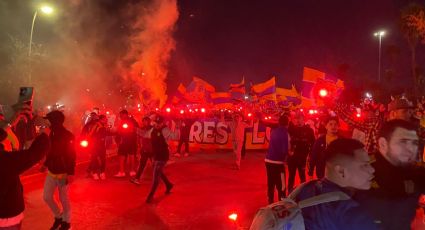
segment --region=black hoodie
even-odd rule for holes
[[[42,159],[42,158],[49,149],[49,140],[47,134],[42,134],[36,138],[30,148],[26,150],[10,152],[0,151],[0,218],[10,218],[18,215],[24,211],[24,207],[23,188],[19,176],[21,174],[26,170],[30,168]]]

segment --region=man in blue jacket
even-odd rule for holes
[[[285,185],[285,168],[284,164],[286,160],[288,154],[289,146],[289,137],[287,128],[289,120],[287,116],[284,115],[279,118],[278,127],[273,128],[270,135],[270,141],[268,150],[266,155],[265,162],[266,169],[267,173],[267,188],[268,200],[269,204],[274,203],[274,191],[276,187],[278,194],[278,200],[282,199],[284,195]]]
[[[303,200],[326,193],[333,192],[342,192],[351,197],[359,190],[366,190],[370,189],[374,171],[367,153],[364,149],[364,145],[358,141],[353,139],[341,138],[331,142],[326,151],[326,168],[324,178],[318,181],[309,183],[304,186],[296,197],[297,201]],[[368,212],[361,207],[357,201],[350,199],[336,201],[320,204],[302,209],[302,214],[304,218],[304,223],[307,230],[360,230],[358,229],[367,230],[378,229],[372,217],[368,215]]]

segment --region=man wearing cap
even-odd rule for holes
[[[51,229],[58,229],[63,230],[70,229],[71,208],[68,194],[69,184],[72,180],[72,176],[74,175],[76,156],[74,142],[74,135],[63,126],[65,118],[64,114],[60,111],[53,111],[49,113],[45,117],[50,123],[51,132],[50,134],[51,150],[47,153],[44,165],[48,172],[45,180],[43,198],[53,213],[55,219]],[[54,193],[57,188],[59,192],[59,199],[63,209],[62,212],[54,199]]]
[[[151,189],[146,200],[146,203],[152,203],[153,201],[154,195],[161,179],[165,183],[166,187],[165,194],[169,194],[174,185],[169,181],[165,174],[164,175],[163,169],[169,159],[169,150],[167,142],[170,139],[174,139],[174,140],[178,138],[178,132],[174,132],[167,127],[164,123],[164,118],[158,115],[153,122],[153,128],[151,134],[151,138],[153,157],[154,161],[153,166],[153,180]]]
[[[370,117],[363,121],[361,121],[355,118],[350,110],[349,106],[341,104],[336,104],[335,111],[337,116],[349,125],[354,128],[356,128],[366,134],[365,141],[365,145],[366,151],[370,154],[378,151],[377,146],[377,139],[378,131],[382,125],[384,121],[382,117],[376,116]],[[388,104],[388,109],[389,113],[388,120],[399,119],[410,121],[412,114],[413,104],[404,98],[395,99]]]

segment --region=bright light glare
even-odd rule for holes
[[[233,221],[236,221],[238,216],[236,213],[233,213],[229,215],[228,218]]]
[[[180,114],[184,114],[184,110],[180,110]]]
[[[374,35],[376,37],[380,36],[381,37],[385,35],[385,31],[377,31],[379,32],[375,32]]]
[[[49,14],[53,13],[54,9],[50,6],[45,5],[45,6],[40,7],[40,10],[45,14]]]
[[[205,108],[201,108],[201,112],[204,113],[205,113],[206,109],[205,111]]]
[[[169,113],[171,112],[171,109],[170,108],[166,108],[166,112]]]
[[[130,126],[126,123],[125,123],[121,126],[125,129],[126,129]]]
[[[326,97],[328,95],[328,91],[326,89],[322,89],[319,91],[319,95],[322,97]]]
[[[88,141],[86,140],[82,140],[80,143],[81,146],[85,148],[88,147]]]

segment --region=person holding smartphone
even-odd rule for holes
[[[22,103],[18,103],[12,107],[15,112],[11,119],[4,119],[0,120],[0,202],[0,229],[12,229],[17,230],[21,229],[21,224],[24,217],[23,211],[25,207],[23,193],[23,188],[19,176],[40,161],[48,150],[50,145],[48,137],[46,134],[42,133],[38,136],[27,150],[16,151],[6,150],[3,144],[8,135],[6,129],[13,127],[22,114],[30,112],[30,106]]]

